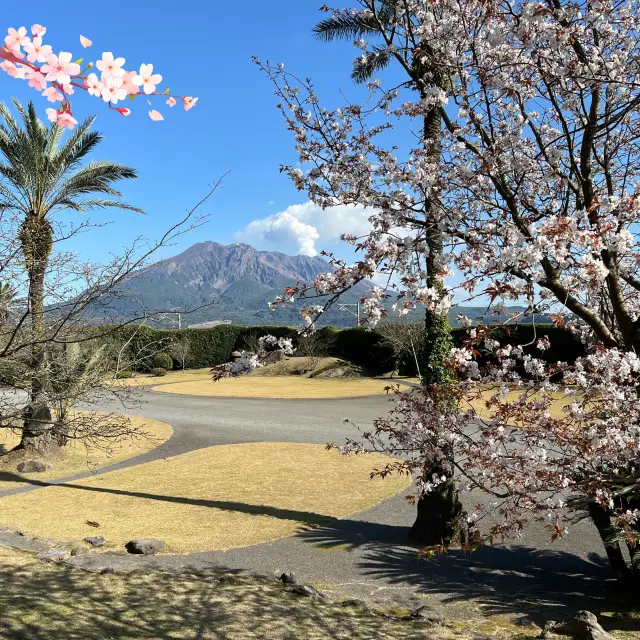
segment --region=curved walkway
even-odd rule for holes
[[[548,618],[550,614],[541,613],[548,606],[557,615],[557,605],[587,609],[602,595],[603,582],[611,578],[600,541],[589,523],[584,522],[573,528],[569,537],[551,545],[547,530],[533,529],[527,531],[520,546],[484,548],[468,556],[456,553],[427,561],[417,559],[418,548],[408,542],[406,535],[415,513],[402,494],[327,527],[314,528],[300,535],[238,549],[176,556],[147,557],[110,554],[94,554],[73,558],[72,563],[95,571],[103,568],[178,569],[228,568],[264,573],[295,571],[299,580],[314,583],[336,595],[367,598],[383,605],[402,604],[413,606],[431,600],[457,607],[470,598],[479,599],[490,611],[511,614],[535,611]],[[142,391],[146,404],[128,409],[114,404],[100,409],[136,414],[169,422],[175,434],[156,450],[97,471],[102,473],[219,444],[271,441],[323,443],[344,441],[345,437],[357,435],[342,419],[347,418],[367,429],[374,419],[388,412],[391,404],[387,396],[325,400],[285,400],[209,398]],[[36,548],[38,544],[5,532],[0,534],[0,542]],[[25,486],[1,495],[37,489],[43,483],[25,480]],[[88,473],[50,483],[68,482],[92,475]],[[472,615],[466,603],[464,615]]]

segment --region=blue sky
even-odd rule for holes
[[[206,192],[207,186],[227,171],[231,172],[205,209],[212,216],[206,226],[180,239],[177,245],[164,250],[160,257],[171,256],[198,241],[211,240],[227,243],[243,239],[261,248],[296,253],[300,243],[290,235],[256,222],[251,233],[237,234],[250,223],[305,203],[307,198],[292,187],[287,177],[279,173],[280,164],[296,162],[292,141],[277,110],[271,86],[251,61],[252,54],[274,62],[284,62],[288,69],[313,78],[322,98],[338,102],[340,88],[353,96],[358,92],[349,77],[354,48],[347,43],[321,44],[314,39],[310,31],[323,14],[317,12],[322,0],[249,0],[233,3],[216,0],[153,1],[143,0],[112,0],[108,4],[92,2],[70,5],[70,10],[60,11],[59,3],[36,1],[2,4],[2,30],[40,23],[49,29],[44,39],[57,51],[72,51],[74,59],[84,56],[86,60],[99,58],[103,50],[127,58],[126,68],[137,69],[140,63],[151,63],[164,78],[160,88],[170,87],[174,94],[199,96],[198,106],[186,113],[178,106],[171,110],[160,101],[157,108],[164,113],[165,122],[155,123],[148,118],[148,105],[139,97],[131,103],[133,114],[127,118],[107,109],[101,101],[80,93],[73,101],[74,116],[78,119],[97,112],[97,127],[106,137],[98,153],[101,158],[122,162],[138,169],[139,179],[123,186],[127,201],[148,211],[148,216],[116,211],[91,214],[94,222],[113,220],[113,225],[88,233],[72,247],[90,259],[104,259],[140,235],[155,239]],[[33,98],[44,120],[48,103],[24,82],[0,73],[0,98],[5,101],[14,96],[23,101]],[[333,231],[321,228],[315,249],[334,248]],[[84,51],[79,44],[80,33],[93,40],[93,47]],[[305,219],[313,226],[319,217],[310,212]]]

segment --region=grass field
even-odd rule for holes
[[[53,468],[43,473],[31,474],[27,476],[19,473],[16,468],[17,461],[12,456],[0,457],[0,491],[23,486],[23,478],[35,478],[40,481],[47,481],[74,475],[89,470],[93,471],[101,467],[128,459],[150,450],[169,439],[172,433],[171,425],[151,419],[132,416],[130,419],[132,426],[140,428],[140,435],[134,439],[126,438],[111,445],[108,451],[97,448],[88,448],[80,441],[71,441],[64,449],[62,454],[46,460]],[[17,445],[20,439],[18,433],[3,429],[0,433],[0,445],[9,450]]]
[[[79,540],[93,533],[103,534],[111,545],[120,546],[135,537],[160,537],[171,552],[192,552],[245,546],[290,535],[304,527],[318,525],[369,507],[407,487],[411,478],[400,476],[369,480],[370,470],[383,465],[387,459],[382,456],[342,456],[319,445],[290,443],[254,443],[212,447],[62,485],[43,488],[27,493],[0,498],[1,524],[41,537],[65,540]],[[99,530],[85,524],[88,520],[100,523]]]
[[[215,397],[294,399],[335,398],[354,397],[385,394],[385,389],[390,383],[403,382],[396,380],[369,378],[338,378],[312,379],[295,376],[277,376],[271,377],[246,376],[238,378],[220,380],[214,383],[209,379],[188,381],[156,386],[151,389],[155,391],[170,393]]]

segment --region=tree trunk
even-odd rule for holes
[[[619,583],[628,584],[632,582],[632,572],[623,555],[619,542],[616,537],[609,514],[599,505],[595,503],[591,503],[588,510],[591,518],[598,531],[604,545],[606,553],[615,576]]]
[[[446,544],[457,538],[464,539],[466,533],[453,524],[460,518],[462,511],[454,478],[450,469],[453,465],[445,465],[449,468],[437,468],[425,469],[425,477],[431,477],[434,473],[439,477],[446,476],[447,480],[436,487],[428,494],[419,498],[417,504],[417,518],[409,533],[411,539],[428,546]],[[427,309],[425,316],[425,335],[422,368],[422,383],[426,386],[447,384],[453,380],[454,375],[448,363],[452,346],[449,321],[446,314],[437,314]],[[444,286],[439,271],[439,263],[443,253],[443,237],[441,223],[441,211],[433,195],[425,193],[426,199],[425,206],[426,238],[429,253],[426,257],[427,286],[438,289],[444,296]],[[424,117],[424,141],[426,154],[432,164],[439,167],[441,160],[441,118],[437,109],[433,108]],[[421,91],[423,100],[425,95]]]
[[[29,392],[29,401],[24,411],[24,422],[21,442],[18,448],[29,450],[42,454],[55,446],[51,431],[52,427],[51,412],[44,399],[44,384],[46,373],[46,355],[44,345],[40,342],[45,334],[45,276],[52,248],[53,231],[48,221],[34,213],[25,219],[20,230],[20,238],[25,265],[29,279],[29,293],[28,297],[31,323],[31,369],[32,373]]]

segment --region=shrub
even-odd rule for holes
[[[128,370],[120,370],[116,375],[116,379],[128,379],[133,377],[133,375],[132,371]]]
[[[364,368],[369,375],[378,375],[394,369],[394,349],[380,334],[367,328],[359,327],[338,331],[332,350],[332,355],[344,358]]]
[[[167,369],[160,367],[156,367],[152,369],[150,373],[155,377],[159,377],[166,376],[167,374]]]
[[[159,352],[155,353],[152,359],[152,369],[157,369],[161,368],[167,370],[171,370],[173,367],[173,360],[171,356],[167,353]]]
[[[9,387],[20,387],[25,383],[28,376],[29,369],[25,364],[19,361],[2,358],[0,360],[0,386]]]

